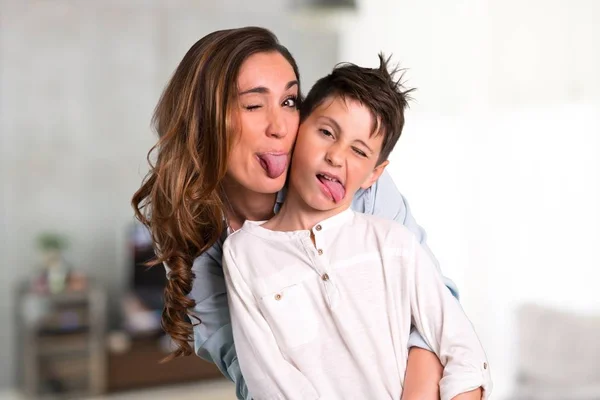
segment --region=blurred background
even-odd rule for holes
[[[407,85],[419,88],[407,116],[407,126],[388,167],[423,228],[446,276],[456,281],[461,293],[461,302],[477,330],[489,356],[495,386],[494,399],[600,399],[600,296],[598,292],[600,257],[600,2],[593,0],[466,0],[462,1],[342,0],[225,0],[217,1],[183,0],[0,0],[0,320],[0,398],[12,399],[67,394],[75,398],[235,399],[232,385],[219,379],[218,370],[194,356],[161,366],[158,362],[170,349],[157,324],[164,273],[158,269],[147,272],[139,265],[149,257],[148,235],[134,224],[129,200],[147,171],[146,154],[157,138],[150,128],[151,113],[165,84],[188,48],[203,35],[218,29],[255,25],[271,28],[299,61],[304,92],[341,60],[375,67],[379,50],[393,55],[393,60],[408,68]]]

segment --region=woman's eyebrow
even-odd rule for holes
[[[238,94],[241,96],[246,94],[255,93],[262,94],[266,94],[270,93],[270,90],[266,87],[262,86],[258,86],[243,91]],[[297,87],[298,83],[298,80],[295,80],[288,82],[285,87],[285,91],[296,85]]]

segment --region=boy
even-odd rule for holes
[[[387,159],[402,131],[408,92],[387,72],[387,62],[381,56],[378,70],[350,65],[336,67],[332,73],[315,83],[302,106],[301,123],[292,160],[286,201],[277,215],[267,222],[247,222],[224,243],[223,260],[237,353],[250,394],[256,399],[400,399],[408,354],[408,340],[412,322],[445,366],[440,386],[441,399],[489,397],[491,383],[486,357],[472,326],[456,300],[445,286],[437,269],[411,233],[400,224],[353,212],[349,207],[356,191],[370,187],[388,165]]]

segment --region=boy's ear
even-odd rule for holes
[[[364,182],[361,186],[362,189],[365,190],[371,187],[379,178],[389,163],[389,159],[380,164],[373,170],[371,174]]]

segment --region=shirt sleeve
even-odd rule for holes
[[[443,376],[440,382],[440,394],[441,400],[449,400],[460,394],[482,387],[484,400],[489,397],[492,387],[489,367],[486,355],[473,327],[457,300],[446,288],[439,271],[425,250],[417,242],[413,240],[413,249],[407,259],[407,265],[402,270],[406,279],[401,280],[407,285],[404,289],[410,298],[412,320],[413,324],[440,360],[444,368]]]
[[[239,367],[233,337],[222,264],[222,249],[223,237],[207,251],[195,259],[192,270],[195,275],[190,295],[195,301],[195,306],[189,313],[193,327],[195,353],[200,357],[215,364],[223,374],[226,377],[234,382],[236,386],[236,392],[238,399],[247,399],[247,389]]]
[[[223,263],[232,320],[233,334],[237,348],[240,366],[248,387],[249,394],[256,400],[301,400],[319,399],[318,394],[308,379],[294,366],[286,360],[281,352],[273,334],[258,306],[256,299],[237,268],[232,253],[225,244]]]
[[[358,194],[354,201],[353,205],[357,208],[363,208],[365,213],[379,216],[390,220],[394,220],[402,224],[413,233],[436,267],[441,272],[439,264],[437,260],[427,244],[427,236],[425,230],[420,226],[417,223],[411,212],[410,208],[406,200],[398,190],[392,178],[386,170],[380,177],[368,190]],[[412,329],[408,344],[409,347],[417,347],[432,351],[423,339],[417,330]],[[453,281],[442,275],[443,282],[453,295],[458,299],[459,295],[457,286]]]

